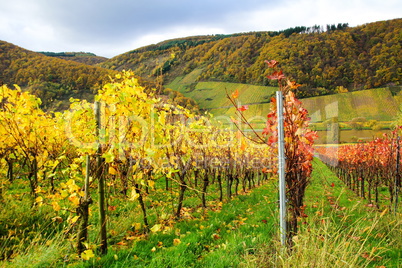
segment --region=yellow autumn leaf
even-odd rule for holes
[[[161,224],[155,224],[150,230],[154,233],[155,233],[161,230],[162,226]]]
[[[36,189],[35,187],[35,193],[41,193],[42,191],[42,189],[39,185]]]
[[[138,199],[139,195],[136,191],[134,187],[132,187],[131,194],[129,200],[132,201],[136,201],[134,200]]]
[[[106,163],[110,163],[114,161],[115,157],[113,153],[114,152],[108,151],[106,153],[102,154],[102,156],[105,160]]]
[[[142,180],[143,179],[143,175],[145,175],[141,172],[140,172],[136,174],[136,179],[138,180]]]
[[[43,203],[43,197],[40,196],[36,198],[35,201],[40,207]]]
[[[171,156],[169,160],[170,164],[174,166],[175,166],[177,161],[177,157],[175,156]]]
[[[74,216],[74,217],[68,220],[68,221],[70,224],[74,224],[76,221],[77,223],[77,221],[79,218],[79,216]]]
[[[292,142],[292,137],[285,137],[284,140],[285,143],[291,144]]]
[[[52,203],[53,208],[55,211],[59,211],[61,208],[58,202],[54,201]]]
[[[163,111],[163,112],[160,113],[158,118],[158,122],[162,125],[165,125],[166,123],[165,118],[166,114],[167,113]]]
[[[66,198],[69,194],[67,190],[62,190],[61,192],[61,196],[62,198]]]
[[[75,180],[73,179],[69,179],[65,185],[68,189],[70,193],[73,192],[80,190],[80,187],[79,186],[75,184]]]
[[[90,249],[88,249],[81,253],[81,258],[85,260],[88,260],[94,257],[95,257],[95,256],[92,250]]]
[[[68,198],[68,200],[74,204],[76,206],[78,206],[80,202],[80,200],[76,193],[71,194]]]
[[[108,174],[115,175],[118,173],[116,169],[114,167],[110,166],[109,167],[108,172],[110,173]]]
[[[148,180],[148,186],[153,189],[155,185],[155,182],[152,180]]]
[[[134,229],[135,230],[140,230],[141,226],[141,223],[133,223],[132,226]]]
[[[173,245],[176,246],[180,244],[181,242],[181,240],[177,238],[175,239],[173,239]]]

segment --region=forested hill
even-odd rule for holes
[[[88,53],[81,53],[67,52],[60,53],[46,52],[38,53],[27,50],[6,42],[0,40],[0,85],[6,84],[10,86],[17,85],[41,98],[42,102],[42,108],[49,110],[62,110],[69,107],[69,99],[72,97],[92,101],[93,97],[106,82],[110,82],[110,77],[113,77],[117,71],[89,65],[85,58],[100,58]],[[197,109],[196,103],[192,100],[183,96],[183,94],[169,89],[165,89],[160,85],[137,76],[140,84],[148,90],[158,88],[158,94],[167,95],[174,102],[190,109]],[[76,61],[83,61],[88,64],[81,63]],[[71,59],[66,61],[64,58]]]
[[[107,60],[107,58],[95,55],[95,54],[88,52],[38,52],[40,53],[50,57],[54,57],[66,60],[69,60],[78,62],[83,63],[89,65],[94,65],[99,64]]]
[[[278,32],[254,32],[230,35],[200,36],[170,40],[128,52],[103,62],[101,66],[114,70],[131,69],[138,75],[151,79],[164,79],[165,85],[177,77],[185,75],[195,70],[197,75],[192,82],[207,81],[220,81],[244,83],[258,85],[270,85],[271,81],[264,78],[268,71],[263,60],[274,59],[280,62],[285,73],[303,85],[302,90],[298,93],[300,97],[312,96],[335,93],[343,86],[349,90],[358,90],[389,85],[400,85],[402,80],[402,19],[389,20],[371,23],[355,27],[350,27],[346,24],[308,27],[297,27]]]
[[[40,53],[33,52],[0,40],[0,85],[5,84],[11,86],[15,84],[27,89],[42,99],[43,107],[47,109],[62,109],[68,107],[68,100],[70,97],[79,98],[89,98],[100,89],[103,83],[110,80],[109,76],[115,73],[115,71],[71,61],[46,56]]]

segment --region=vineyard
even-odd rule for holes
[[[401,185],[400,168],[401,160],[400,156],[401,152],[401,142],[398,134],[401,128],[401,126],[391,133],[391,135],[384,134],[382,138],[378,138],[370,142],[353,145],[344,145],[329,147],[317,147],[316,150],[321,160],[332,168],[341,180],[353,191],[359,196],[367,200],[369,204],[380,208],[381,202],[385,200],[380,200],[380,191],[384,189],[388,190],[388,197],[390,205],[393,205],[396,212],[398,205],[398,198]]]
[[[148,95],[129,72],[116,75],[116,80],[105,86],[96,97],[97,105],[86,102],[72,99],[70,110],[50,115],[39,109],[40,100],[20,89],[12,90],[4,86],[0,87],[2,96],[0,118],[2,168],[1,199],[7,203],[10,197],[30,202],[32,212],[46,211],[49,224],[58,230],[63,229],[76,248],[78,256],[85,260],[92,258],[96,245],[88,243],[89,220],[94,214],[93,202],[98,206],[100,225],[98,244],[101,253],[107,253],[107,234],[106,211],[110,214],[116,210],[113,200],[138,204],[141,214],[127,229],[132,231],[125,241],[136,240],[151,232],[168,231],[173,221],[188,217],[191,209],[215,206],[268,181],[269,176],[266,170],[273,165],[274,158],[270,149],[252,144],[239,132],[212,124],[210,118],[194,115],[184,108],[163,102],[152,95]],[[29,243],[30,236],[26,234],[28,228],[23,229],[15,222],[1,225],[1,237],[10,239],[2,240],[1,259],[11,259],[17,255],[17,249]],[[219,193],[211,199],[210,188]],[[19,194],[12,193],[17,184]],[[188,207],[191,202],[195,207]],[[111,240],[117,239],[112,235]]]
[[[277,101],[273,98],[262,133],[257,133],[245,115],[248,107],[239,101],[240,91],[225,92],[229,102],[237,113],[225,123],[207,114],[203,116],[165,100],[141,86],[131,72],[121,72],[98,92],[93,103],[70,98],[70,109],[63,112],[46,113],[40,109],[41,100],[19,88],[11,89],[4,85],[0,89],[0,153],[1,157],[0,198],[3,204],[0,217],[0,261],[7,267],[17,267],[28,262],[34,267],[126,267],[139,266],[162,267],[225,267],[247,263],[263,267],[270,263],[275,266],[294,267],[285,265],[278,240],[277,219],[277,164],[278,122]],[[275,61],[265,61],[272,72],[267,79],[276,80],[284,96],[284,121],[288,218],[287,248],[291,248],[288,259],[297,258],[297,252],[306,252],[308,247],[300,247],[312,230],[319,232],[318,238],[325,244],[331,235],[326,222],[348,225],[347,215],[339,222],[335,213],[344,212],[337,204],[329,212],[320,198],[327,198],[333,203],[337,180],[333,175],[314,175],[313,166],[330,173],[320,161],[313,159],[313,145],[317,135],[309,129],[309,119],[307,111],[293,93],[300,85],[286,78]],[[381,236],[369,244],[363,237],[350,244],[350,253],[341,256],[352,256],[346,264],[377,264],[383,251],[375,247],[388,247],[393,233],[400,231],[401,222],[396,220],[395,227],[385,235],[383,227],[379,228],[379,221],[390,218],[382,203],[382,188],[387,187],[389,203],[397,208],[400,184],[399,170],[400,156],[400,143],[396,131],[390,136],[365,144],[315,149],[322,161],[332,168],[345,184],[382,212],[369,217],[375,224],[362,232],[344,228],[349,237],[358,232],[369,240],[367,231],[378,227]],[[395,256],[400,257],[399,245],[384,259],[388,261]],[[306,191],[308,184],[323,186],[314,193]],[[338,258],[329,258],[331,266],[342,263]],[[276,258],[264,261],[268,252]],[[344,236],[339,228],[339,239]],[[341,244],[345,240],[334,240]],[[339,198],[345,194],[339,191]],[[316,194],[324,189],[324,194]]]

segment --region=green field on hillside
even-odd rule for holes
[[[330,118],[338,117],[338,121],[343,122],[352,120],[353,118],[362,117],[366,118],[367,120],[390,121],[394,120],[399,110],[400,104],[400,98],[392,95],[390,90],[387,88],[378,88],[374,89],[324,96],[309,98],[301,100],[309,111],[313,122],[324,121]]]
[[[239,90],[239,103],[242,104],[269,103],[271,97],[275,94],[276,88],[274,87],[258,86],[238,83],[218,82],[195,82],[198,76],[199,68],[184,77],[178,77],[171,83],[167,85],[167,87],[179,91],[187,97],[194,99],[199,105],[201,109],[210,109],[212,113],[217,114],[216,112],[211,110],[230,108],[231,105],[226,96],[226,91],[230,94],[236,90]]]
[[[388,88],[378,88],[366,90],[301,99],[309,113],[313,122],[321,122],[336,117],[338,122],[343,122],[351,121],[355,118],[365,118],[365,120],[387,121],[387,122],[395,120],[402,102],[402,96],[401,92],[393,92]],[[237,89],[239,92],[239,104],[249,104],[249,110],[246,115],[255,116],[265,116],[269,111],[269,100],[274,96],[277,88],[273,87],[257,86],[237,83],[217,82],[195,82],[201,69],[197,69],[185,76],[179,77],[167,86],[182,93],[187,97],[194,99],[199,105],[200,109],[207,110],[215,115],[233,115],[235,110],[232,107],[226,96],[226,92],[232,93]]]

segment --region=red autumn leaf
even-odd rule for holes
[[[231,95],[233,99],[237,99],[239,96],[239,91],[237,89],[231,94],[233,95]]]
[[[244,105],[242,106],[237,108],[237,110],[242,112],[243,111],[247,110],[249,107],[248,105]]]
[[[277,142],[278,140],[279,139],[275,136],[272,136],[268,139],[267,144],[270,145],[271,145]]]
[[[273,75],[268,75],[267,78],[271,80],[281,80],[285,78],[285,76],[282,71],[281,69],[280,71],[276,71],[273,73],[271,74]]]
[[[334,187],[336,185],[333,183],[332,182],[331,187]]]
[[[306,161],[302,163],[301,164],[302,169],[307,170],[309,170],[311,168],[311,164],[310,161],[306,160],[308,161]]]
[[[108,206],[108,210],[111,211],[112,211],[116,210],[116,206],[110,206],[112,205]]]
[[[317,132],[315,131],[310,131],[304,135],[307,140],[312,143],[314,140],[318,138]]]
[[[266,60],[263,62],[267,63],[267,64],[269,68],[273,68],[277,66],[277,65],[280,63],[275,60],[269,60],[271,61]]]

